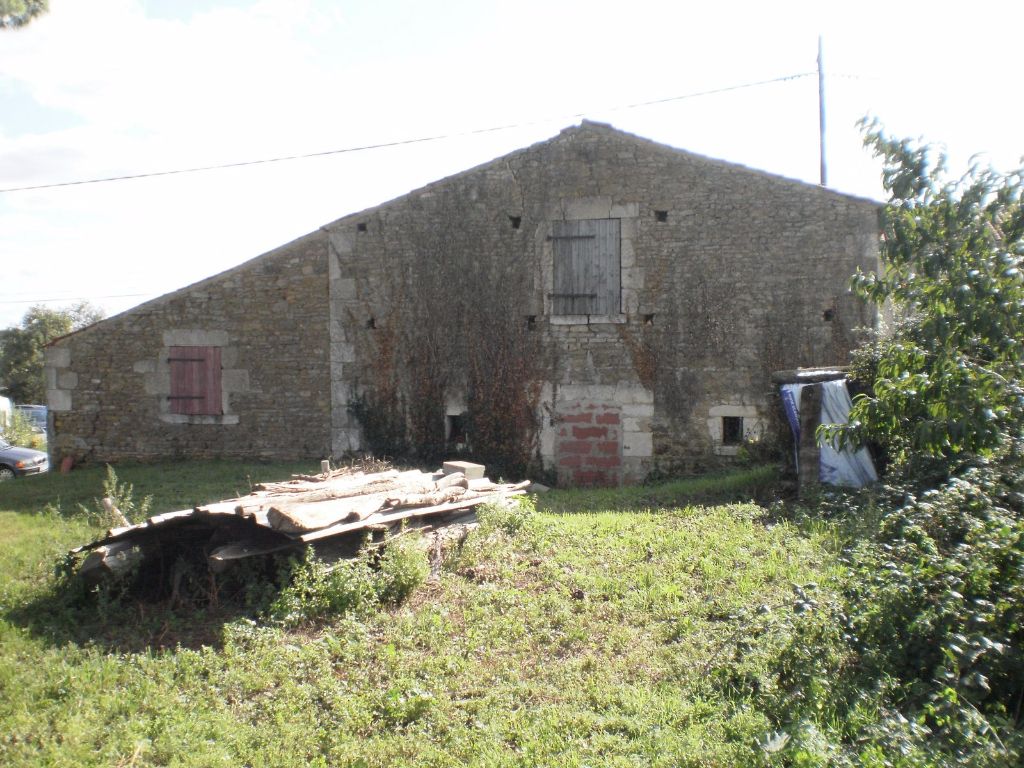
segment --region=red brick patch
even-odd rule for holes
[[[581,467],[582,461],[582,456],[578,454],[565,456],[559,459],[558,465],[562,467],[573,468],[577,468]]]
[[[615,468],[621,466],[622,461],[620,456],[616,455],[612,455],[610,456],[593,456],[587,457],[586,463],[588,467],[611,468]]]
[[[563,441],[558,444],[558,452],[572,454],[587,454],[591,453],[592,443],[585,441],[580,441]]]
[[[620,423],[620,418],[619,413],[614,412],[608,413],[599,414],[596,419],[596,424],[601,424],[616,425]]]
[[[607,438],[607,427],[585,427],[573,426],[573,435],[576,439],[581,440],[596,438]]]
[[[600,442],[596,444],[596,448],[599,453],[606,454],[617,454],[619,451],[619,443],[616,441],[608,441],[604,442]]]
[[[585,486],[586,485],[613,485],[617,484],[617,478],[608,474],[607,472],[599,470],[579,470],[574,473],[574,479],[577,485]]]
[[[584,423],[588,424],[592,423],[593,413],[589,412],[580,412],[582,413],[570,414],[560,414],[559,418],[562,422],[569,423]]]

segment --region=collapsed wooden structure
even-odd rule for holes
[[[284,482],[258,484],[249,495],[153,516],[142,523],[114,528],[101,538],[72,550],[71,555],[85,555],[78,573],[90,583],[128,575],[148,562],[167,572],[174,557],[186,552],[194,561],[200,553],[212,574],[220,573],[239,560],[316,546],[318,553],[326,552],[337,558],[355,554],[368,536],[384,542],[400,526],[445,522],[470,512],[478,505],[525,493],[529,481],[517,484],[496,484],[483,476],[483,466],[451,461],[436,473],[390,470],[371,473],[351,469],[329,470],[320,475],[296,476]]]

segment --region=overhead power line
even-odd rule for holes
[[[338,155],[442,140],[514,129],[550,122],[555,119],[578,119],[594,113],[620,111],[651,106],[799,79],[818,74],[814,71],[793,74],[765,80],[744,83],[653,100],[591,110],[557,118],[547,118],[475,129],[459,132],[414,138],[324,151],[168,170],[148,172],[0,189],[0,193],[28,191],[193,173]]]
[[[32,304],[62,302],[67,302],[88,301],[100,299],[125,298],[135,298],[147,296],[156,295],[156,291],[151,293],[138,293],[107,295],[83,297],[68,297],[15,300],[0,300],[0,305],[13,304]]]

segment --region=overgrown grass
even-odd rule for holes
[[[645,512],[579,511],[573,514],[494,509],[483,511],[481,527],[448,553],[439,577],[415,589],[424,573],[421,559],[403,555],[374,578],[375,600],[358,599],[320,611],[323,596],[350,597],[365,572],[331,578],[316,567],[277,600],[284,617],[298,613],[316,620],[282,621],[267,612],[212,622],[210,643],[125,651],[97,636],[42,631],[25,609],[53,589],[52,556],[89,533],[82,521],[49,514],[6,511],[0,519],[5,547],[0,571],[0,765],[67,765],[612,766],[720,766],[772,764],[784,728],[779,701],[793,692],[789,674],[809,662],[800,640],[807,627],[826,620],[832,559],[822,541],[786,523],[770,525],[757,505],[669,508]],[[212,498],[230,494],[242,468],[212,467],[210,477],[191,469],[185,491],[118,468],[139,492],[156,496],[154,511],[181,506],[182,496],[210,487]],[[146,635],[146,605],[107,605],[107,622]],[[165,617],[167,623],[209,623],[211,616],[195,612]],[[802,765],[828,765],[803,747]],[[150,477],[182,476],[149,467]],[[666,487],[635,492],[676,494]],[[81,492],[88,499],[98,494],[96,485]]]
[[[766,501],[774,497],[779,488],[779,471],[777,465],[767,465],[698,477],[684,478],[651,485],[608,488],[553,490],[539,497],[538,506],[544,511],[565,513],[599,510],[631,511],[750,501]]]
[[[152,496],[152,509],[157,512],[188,508],[196,504],[247,494],[256,482],[286,479],[290,474],[319,472],[319,464],[310,461],[265,463],[222,460],[218,461],[188,461],[153,464],[119,463],[115,469],[119,478],[137,488],[140,494]],[[74,470],[66,476],[55,470],[46,474],[19,479],[0,485],[0,511],[37,512],[48,506],[55,506],[65,511],[77,509],[80,504],[90,507],[100,494],[107,467],[93,466]]]

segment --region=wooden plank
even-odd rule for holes
[[[267,510],[267,519],[271,527],[283,533],[304,533],[324,528],[339,522],[363,520],[379,510],[385,504],[387,492],[339,499],[330,501],[319,501],[303,503],[276,503]]]
[[[550,295],[553,313],[562,315],[617,314],[621,311],[621,225],[619,219],[588,219],[553,223],[552,246],[554,265],[553,291]]]
[[[524,495],[524,490],[514,490],[423,508],[413,508],[387,514],[378,513],[362,521],[351,523],[344,523],[300,536],[299,540],[306,542],[314,541],[339,535],[375,525],[390,524],[406,519],[416,517],[424,517],[474,507],[480,504],[491,502],[507,496]]]

